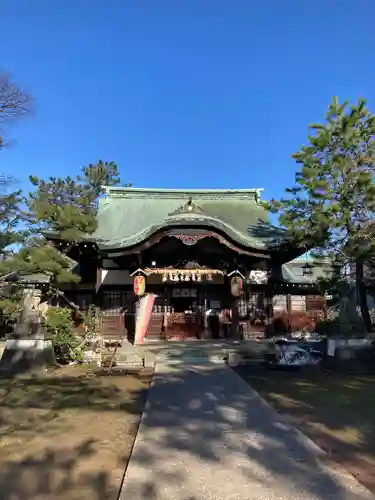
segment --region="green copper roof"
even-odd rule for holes
[[[313,284],[318,282],[319,280],[331,278],[333,270],[332,265],[329,261],[325,261],[313,259],[295,259],[283,265],[282,266],[282,280],[288,283],[305,284]],[[307,263],[310,267],[311,275],[304,275],[303,268]]]
[[[202,190],[147,189],[111,187],[106,189],[106,196],[100,200],[98,214],[98,227],[92,237],[99,241],[100,247],[104,249],[124,248],[138,244],[150,237],[153,233],[166,227],[210,227],[224,233],[230,238],[243,246],[261,250],[268,248],[270,244],[275,242],[275,238],[283,239],[283,231],[269,224],[267,212],[259,203],[261,189],[241,190]]]

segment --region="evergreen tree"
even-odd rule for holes
[[[362,315],[367,329],[371,331],[371,321],[368,309],[363,278],[363,265],[374,256],[375,239],[371,230],[375,208],[375,116],[368,111],[365,100],[359,99],[357,104],[350,106],[348,102],[341,104],[334,98],[328,109],[325,123],[309,125],[315,134],[308,137],[308,144],[292,156],[301,167],[296,176],[296,185],[285,190],[288,195],[280,200],[272,200],[269,205],[270,210],[279,214],[280,224],[287,228],[299,245],[315,249],[316,253],[329,258],[343,270],[354,266],[356,270],[355,276],[359,292]]]
[[[96,164],[84,167],[81,174],[73,178],[69,177],[64,178],[50,177],[47,181],[30,175],[30,180],[35,188],[24,201],[29,210],[28,217],[30,231],[28,237],[23,246],[17,253],[3,263],[4,272],[15,271],[26,274],[43,273],[49,275],[54,287],[58,287],[60,283],[78,282],[80,277],[72,271],[75,264],[62,250],[54,247],[45,237],[46,233],[52,233],[54,237],[74,244],[95,230],[98,199],[104,192],[103,186],[119,184],[118,166],[113,162],[104,162],[100,161]],[[5,221],[11,221],[9,209]],[[17,203],[21,194],[18,193]],[[53,289],[58,292],[57,288]]]
[[[12,270],[9,257],[15,252],[15,245],[22,243],[26,235],[25,231],[20,230],[20,222],[22,222],[24,214],[21,209],[22,201],[22,194],[21,190],[14,189],[15,180],[4,175],[0,175],[0,315],[4,313],[8,314],[17,310],[17,302],[15,294],[12,293],[12,287],[7,285],[4,275]],[[33,107],[33,101],[30,95],[14,82],[9,75],[0,71],[0,149],[6,146],[7,142],[4,138],[5,130],[10,123],[30,113]]]
[[[12,188],[15,182],[13,179],[5,176],[0,176],[0,275],[1,273],[1,264],[11,251],[12,245],[21,243],[25,236],[25,232],[20,230],[19,225],[23,218],[23,213],[21,209],[22,195],[21,190],[13,190]]]
[[[34,192],[29,194],[27,202],[33,223],[37,226],[38,230],[51,231],[63,239],[71,241],[79,241],[83,235],[91,234],[96,228],[96,218],[98,199],[104,193],[103,186],[115,185],[120,182],[118,168],[114,162],[104,162],[100,160],[97,164],[92,164],[82,169],[82,173],[74,178],[68,177],[63,178],[51,177],[46,181],[34,176],[30,176],[31,183],[36,188]]]
[[[54,177],[44,180],[34,176],[30,176],[31,183],[36,188],[34,192],[29,193],[26,203],[29,209],[29,221],[32,229],[30,238],[25,246],[10,262],[10,266],[19,272],[32,273],[49,273],[54,284],[80,281],[79,277],[71,271],[74,263],[63,252],[56,248],[45,239],[44,235],[49,232],[59,239],[74,243],[79,242],[84,236],[92,233],[96,227],[96,218],[98,199],[104,192],[103,186],[119,184],[118,166],[113,162],[104,162],[100,160],[97,164],[84,167],[81,174],[73,178],[69,176],[64,178]]]

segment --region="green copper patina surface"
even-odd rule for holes
[[[297,284],[310,284],[317,283],[319,280],[331,278],[333,270],[332,265],[329,261],[322,261],[311,259],[306,260],[304,259],[295,259],[282,265],[281,272],[282,270],[282,281],[286,283]],[[304,275],[304,267],[307,263],[310,267],[310,275]]]
[[[269,223],[267,211],[259,203],[261,189],[243,190],[197,190],[148,189],[132,188],[110,187],[106,189],[106,196],[100,200],[98,214],[98,228],[90,238],[96,240],[102,249],[111,249],[131,247],[146,240],[157,231],[170,227],[206,227],[224,233],[228,238],[245,247],[262,250],[280,245],[285,239],[285,232]]]

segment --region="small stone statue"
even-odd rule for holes
[[[39,310],[39,306],[41,299],[41,294],[40,290],[34,289],[25,289],[24,291],[20,315],[14,329],[14,338],[29,338],[30,336],[35,337],[42,334],[41,329],[41,314]]]

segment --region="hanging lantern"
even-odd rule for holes
[[[307,263],[300,267],[302,267],[302,275],[305,276],[312,276],[313,272],[313,266],[306,262]]]
[[[145,277],[142,275],[136,275],[134,278],[133,284],[133,288],[135,295],[140,296],[144,295],[145,291],[146,283]]]
[[[234,297],[238,297],[242,294],[243,286],[243,282],[242,278],[238,276],[234,276],[231,280],[231,293]]]

